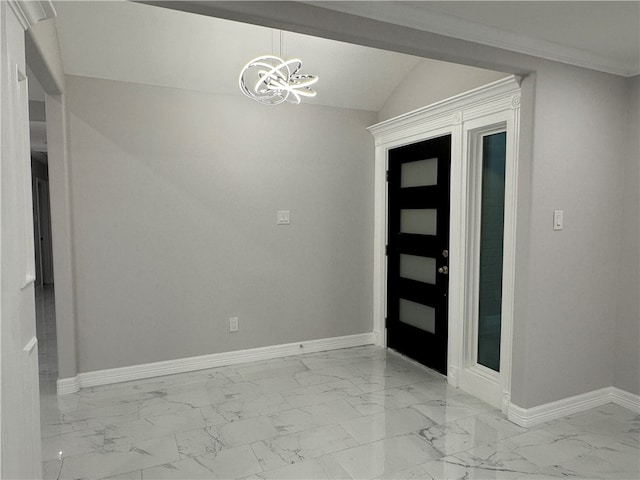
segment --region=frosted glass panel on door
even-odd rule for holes
[[[429,159],[405,163],[401,164],[401,187],[431,186],[437,184],[437,157]]]
[[[431,307],[420,304],[401,298],[399,301],[399,320],[404,323],[411,325],[420,329],[431,333],[435,333],[435,309]]]
[[[436,235],[437,229],[437,209],[403,209],[400,213],[400,229],[401,233],[431,235]]]
[[[424,257],[405,254],[400,254],[400,277],[436,285],[436,258]]]

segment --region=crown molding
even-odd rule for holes
[[[12,9],[24,29],[27,30],[34,25],[39,22],[46,19],[56,17],[56,11],[52,1],[52,0],[6,0]]]
[[[423,5],[419,6],[403,2],[374,2],[374,7],[368,2],[339,2],[309,1],[305,3],[318,7],[389,23],[498,48],[558,62],[626,77],[630,77],[640,74],[640,64],[629,64],[625,61],[613,59],[577,48],[569,47],[545,40],[532,38],[431,10]]]
[[[425,122],[429,123],[431,129],[452,125],[458,125],[466,121],[504,109],[516,109],[520,107],[520,96],[519,92],[521,80],[519,76],[512,75],[463,93],[373,125],[367,128],[375,138],[375,145],[380,146],[395,142],[425,130]]]

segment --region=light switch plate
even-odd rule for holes
[[[556,230],[563,230],[563,210],[554,210],[553,221],[553,229]]]
[[[238,317],[233,317],[229,318],[229,331],[232,332],[238,332],[239,328],[239,322]]]
[[[289,225],[290,223],[290,211],[286,210],[280,210],[282,211],[277,211],[277,224],[280,225]]]

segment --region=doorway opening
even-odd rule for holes
[[[446,374],[447,356],[448,304],[449,194],[451,154],[451,134],[395,148],[389,150],[388,191],[388,208],[389,212],[387,258],[387,338],[389,347],[441,373]]]
[[[29,80],[29,116],[31,163],[35,268],[35,294],[36,334],[38,341],[38,358],[41,410],[46,410],[45,398],[55,398],[58,372],[57,331],[55,313],[55,295],[52,238],[52,229],[49,184],[49,175],[46,130],[45,93],[34,74],[27,67],[27,76]]]
[[[437,267],[447,266],[448,282],[447,306],[448,312],[446,365],[440,370],[446,373],[449,384],[462,389],[506,412],[510,404],[512,329],[514,302],[516,201],[517,197],[517,160],[520,105],[520,78],[512,76],[450,99],[375,125],[369,129],[376,139],[376,169],[375,192],[376,203],[374,249],[374,298],[381,299],[374,306],[374,333],[379,345],[393,347],[393,322],[386,323],[387,316],[397,316],[393,282],[386,282],[399,270],[394,254],[387,256],[386,246],[392,242],[394,233],[394,186],[390,183],[387,190],[386,171],[392,169],[395,148],[447,135],[451,138],[450,208],[448,262]],[[426,342],[420,342],[419,349],[432,349]],[[417,315],[428,316],[423,308]]]

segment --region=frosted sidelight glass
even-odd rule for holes
[[[400,213],[400,229],[401,233],[429,235],[436,235],[437,231],[437,209],[403,209]]]
[[[424,257],[405,254],[400,254],[400,277],[436,285],[436,258]]]
[[[431,186],[437,184],[437,158],[428,159],[405,163],[401,164],[401,188],[420,186]]]
[[[399,301],[399,320],[404,323],[411,325],[420,329],[431,333],[435,333],[435,309],[431,307],[420,304],[401,298]]]

